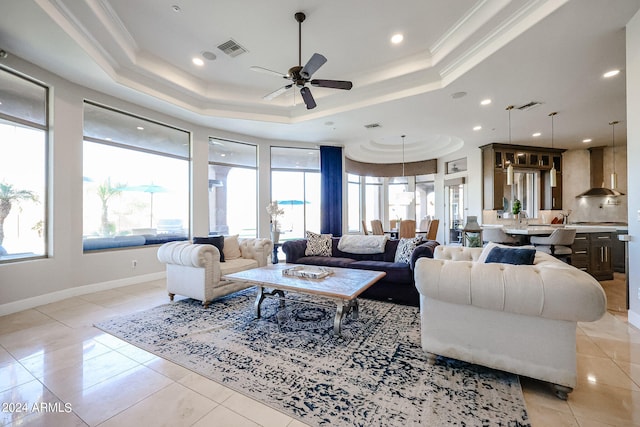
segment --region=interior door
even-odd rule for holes
[[[453,180],[445,182],[446,203],[447,205],[445,210],[446,214],[445,223],[445,240],[447,244],[458,245],[462,244],[462,228],[464,227],[465,195],[466,180],[462,179]]]

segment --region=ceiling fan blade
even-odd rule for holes
[[[250,68],[251,70],[263,73],[275,75],[283,78],[288,79],[289,78],[288,74],[285,74],[258,66],[251,66]]]
[[[270,101],[271,100],[279,96],[285,92],[293,86],[293,84],[288,84],[264,96],[263,99]]]
[[[321,87],[337,89],[350,90],[353,86],[352,81],[329,80],[314,79],[310,81],[310,84],[314,86]]]
[[[327,62],[327,58],[322,55],[315,52],[300,72],[300,75],[305,79],[310,78],[323,64]]]
[[[305,87],[304,87],[300,89],[300,92],[304,101],[306,105],[307,109],[312,109],[316,107],[316,104],[314,99],[309,88]]]

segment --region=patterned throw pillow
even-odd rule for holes
[[[411,260],[411,256],[416,247],[420,244],[422,240],[421,237],[416,237],[414,238],[401,238],[399,242],[396,250],[395,257],[394,261],[398,263],[403,263],[410,264]]]
[[[325,256],[329,257],[332,256],[332,234],[318,234],[308,231],[306,232],[307,244],[305,254],[307,256]]]

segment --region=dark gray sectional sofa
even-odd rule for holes
[[[287,263],[371,270],[384,271],[386,276],[366,290],[361,297],[379,300],[390,301],[404,305],[419,306],[419,294],[415,286],[413,270],[417,259],[421,257],[433,258],[433,251],[439,243],[433,240],[427,241],[416,247],[412,254],[410,263],[398,263],[394,261],[399,240],[387,240],[384,253],[372,254],[356,254],[343,252],[338,249],[339,237],[332,237],[332,256],[306,256],[305,252],[308,240],[302,239],[287,241],[282,245],[282,249],[286,256]]]

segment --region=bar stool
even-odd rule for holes
[[[557,258],[569,263],[573,252],[572,247],[576,233],[576,229],[566,228],[556,228],[548,237],[534,236],[530,237],[530,242],[535,246],[537,250],[548,253]]]

